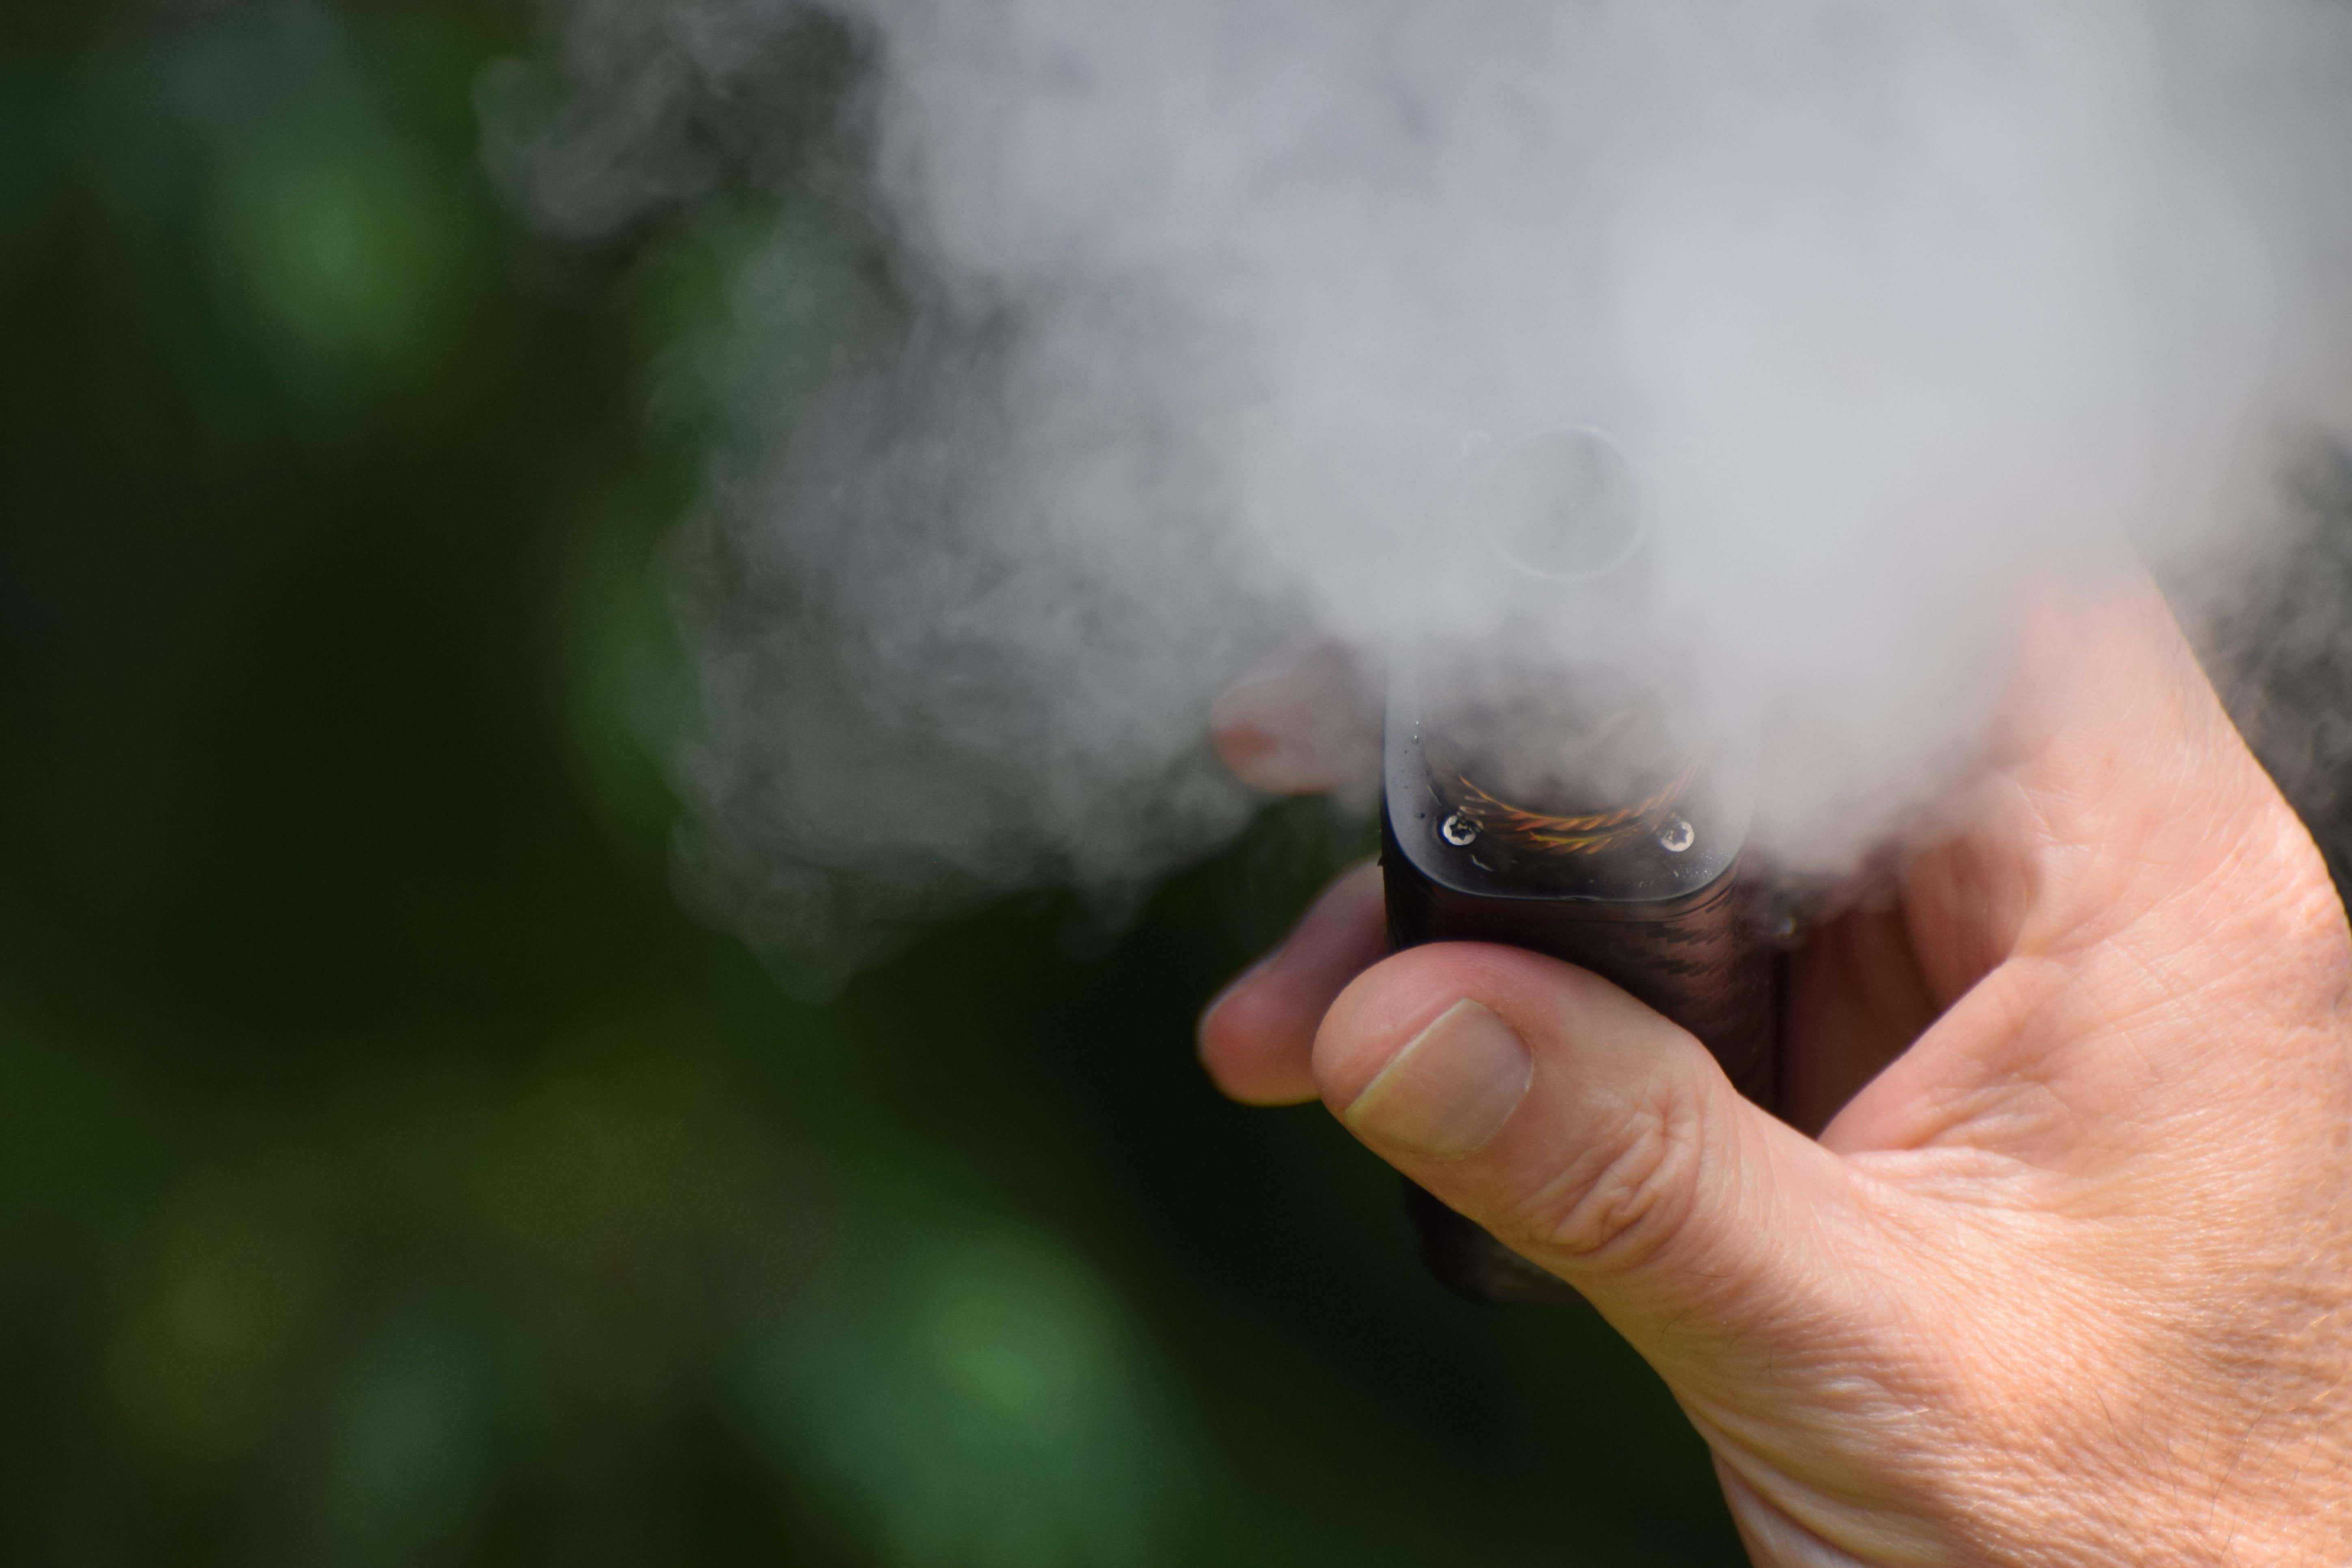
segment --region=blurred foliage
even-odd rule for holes
[[[725,204],[708,202],[581,276],[533,246],[484,176],[475,96],[494,63],[534,48],[530,15],[484,4],[142,6],[17,0],[0,21],[0,1558],[22,1563],[790,1563],[919,1568],[948,1564],[1728,1563],[1738,1559],[1701,1450],[1658,1385],[1594,1318],[1493,1313],[1444,1298],[1412,1262],[1390,1179],[1316,1112],[1248,1113],[1217,1101],[1191,1063],[1190,1022],[1203,999],[1357,845],[1317,806],[1273,809],[1241,847],[1170,888],[1117,940],[1074,941],[1070,909],[1032,902],[954,929],[820,1005],[792,999],[735,942],[686,917],[671,893],[664,747],[682,689],[665,611],[666,541],[691,505],[709,421],[678,364],[734,341]],[[760,289],[823,331],[853,306],[813,263],[805,288]],[[822,366],[753,363],[732,371],[787,388]]]

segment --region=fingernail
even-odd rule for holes
[[[1467,999],[1449,1009],[1406,1046],[1342,1113],[1342,1121],[1374,1147],[1441,1163],[1458,1161],[1476,1152],[1500,1131],[1525,1096],[1532,1080],[1533,1058],[1524,1040],[1498,1015]]]

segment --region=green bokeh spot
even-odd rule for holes
[[[289,123],[281,134],[235,158],[216,179],[205,212],[208,248],[230,317],[261,344],[297,389],[329,397],[428,363],[447,342],[472,249],[469,212],[443,190],[429,160],[383,132],[363,125],[316,142]]]
[[[1207,1458],[1165,1387],[1152,1351],[1098,1279],[1041,1234],[993,1226],[959,1237],[885,1237],[871,1294],[854,1295],[779,1333],[755,1359],[748,1392],[787,1469],[814,1479],[831,1510],[889,1567],[1124,1568],[1181,1561]]]

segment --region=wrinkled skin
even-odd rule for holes
[[[1590,973],[1513,949],[1460,944],[1385,953],[1376,868],[1341,879],[1278,952],[1223,995],[1202,1021],[1202,1059],[1226,1092],[1254,1104],[1322,1099],[1375,1152],[1580,1289],[1660,1373],[1707,1443],[1748,1549],[1759,1564],[2352,1563],[2352,942],[2320,854],[2230,723],[2160,599],[2141,585],[2049,595],[2023,617],[2021,676],[1987,767],[1935,838],[1914,848],[1885,898],[1820,931],[1792,968],[1783,1122],[1742,1101],[1691,1037]],[[1313,757],[1345,755],[1332,715],[1360,710],[1339,661],[1289,658],[1291,675],[1235,688],[1213,720],[1219,745],[1242,775],[1291,791],[1316,782]],[[1310,736],[1307,758],[1284,753],[1288,733]]]

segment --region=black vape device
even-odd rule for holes
[[[1581,770],[1574,737],[1510,731],[1545,729],[1548,708],[1455,702],[1443,661],[1407,663],[1391,678],[1383,748],[1382,849],[1389,936],[1394,949],[1456,940],[1514,945],[1574,963],[1603,977],[1683,1026],[1707,1047],[1743,1095],[1769,1105],[1775,1087],[1779,956],[1747,858],[1744,790],[1722,747],[1652,757]],[[1630,462],[1605,436],[1585,430],[1545,436],[1518,447],[1488,479],[1480,505],[1501,569],[1517,574],[1524,595],[1572,615],[1638,594],[1649,530]],[[1575,1291],[1415,1186],[1406,1195],[1430,1268],[1457,1291],[1486,1300],[1567,1304],[1581,1300]],[[1631,726],[1622,707],[1602,699],[1588,729],[1621,737]],[[1534,771],[1510,763],[1533,748],[1564,762]]]

